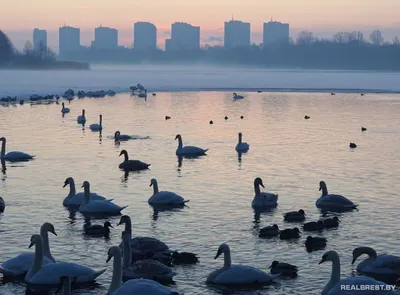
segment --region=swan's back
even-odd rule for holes
[[[276,194],[261,192],[260,195],[254,197],[252,204],[253,207],[267,207],[276,206],[277,204],[278,199],[278,195]]]
[[[397,294],[393,291],[381,290],[380,288],[384,285],[388,286],[388,290],[391,290],[389,285],[380,281],[378,281],[372,278],[364,276],[356,276],[354,277],[350,277],[343,279],[335,285],[332,288],[326,295],[344,295],[351,294],[374,295],[394,295]],[[351,286],[355,288],[361,289],[361,286],[365,286],[369,287],[373,285],[377,286],[378,290],[374,290],[352,291],[344,289],[342,286]]]
[[[172,291],[170,288],[166,287],[155,281],[146,279],[134,279],[126,282],[118,289],[111,295],[132,295],[130,294],[139,295],[170,295]]]
[[[3,157],[7,160],[11,160],[9,161],[16,160],[27,160],[32,159],[35,157],[26,153],[18,151],[12,151],[10,152],[9,152]]]
[[[185,200],[180,196],[173,192],[165,191],[161,191],[159,192],[151,197],[150,196],[149,203],[152,204],[161,204],[159,205],[166,204],[172,204],[170,203],[177,204],[181,204],[185,202]]]
[[[117,213],[119,212],[127,206],[121,207],[117,205],[112,202],[105,200],[94,200],[96,201],[91,201],[87,204],[83,206],[81,206],[79,210],[82,212],[91,213],[109,213],[107,212],[113,213]]]
[[[68,197],[68,196],[65,198],[63,204],[66,205],[74,205],[78,206],[82,204],[85,198],[85,196],[83,192],[81,192],[69,198]],[[90,199],[91,201],[102,200],[106,200],[105,198],[101,196],[96,193],[91,193],[90,195]]]
[[[185,146],[181,148],[178,147],[177,151],[176,152],[177,155],[204,155],[208,150],[209,149],[204,149],[194,146]]]
[[[370,258],[365,259],[357,265],[357,271],[368,274],[377,274],[386,275],[390,276],[396,273],[396,270],[400,270],[400,257],[384,254],[380,254],[382,255],[378,255],[376,259]]]
[[[120,169],[131,170],[143,170],[148,169],[151,164],[149,164],[142,162],[138,160],[129,160],[121,163],[119,166]]]
[[[317,207],[339,207],[350,208],[354,208],[357,206],[353,202],[341,195],[335,194],[329,194],[325,196],[321,196],[316,202]]]
[[[26,274],[30,269],[33,263],[35,255],[33,252],[22,253],[13,258],[11,258],[5,261],[0,267],[0,273],[3,273],[4,275],[11,276],[17,276]],[[50,259],[45,256],[43,258],[43,265],[45,265],[53,263]]]
[[[149,277],[156,276],[165,276],[169,278],[172,278],[175,274],[176,273],[172,272],[171,268],[155,260],[152,260],[148,259],[146,260],[140,260],[136,262],[130,267],[128,269],[128,274],[135,274],[140,277],[141,276],[151,276]]]
[[[274,275],[268,274],[256,268],[250,266],[238,265],[230,265],[232,266],[226,269],[222,269],[218,271],[214,274],[213,283],[231,285],[256,284],[268,283],[272,281],[280,275]]]

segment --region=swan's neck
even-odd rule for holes
[[[128,268],[131,264],[131,256],[132,258],[130,243],[130,234],[125,234],[123,238],[123,269]]]
[[[83,206],[89,203],[90,201],[90,188],[86,186],[84,188],[84,201],[81,206]]]
[[[153,184],[153,193],[154,195],[158,193],[159,191],[158,187],[158,183],[156,182],[154,183]]]
[[[35,254],[33,263],[31,267],[30,274],[31,272],[31,277],[37,273],[42,268],[43,254],[43,242],[41,241],[36,241],[35,248]]]
[[[114,255],[113,264],[113,270],[112,279],[107,294],[113,294],[115,290],[117,290],[122,284],[122,262],[121,253],[117,253]]]
[[[178,140],[178,149],[181,149],[183,146],[183,142],[181,137],[179,137]]]
[[[328,195],[328,193],[327,186],[325,185],[323,185],[321,189],[322,189],[322,196],[324,196]]]
[[[129,159],[129,157],[127,153],[124,153],[124,160],[126,163]]]
[[[76,189],[75,184],[73,179],[70,179],[69,182],[70,186],[70,190],[69,195],[68,197],[72,197],[76,195]]]
[[[231,255],[230,250],[226,250],[224,253],[224,264],[223,268],[226,269],[230,268],[231,264]]]
[[[242,142],[242,136],[239,136],[238,139],[238,144],[241,144]]]
[[[2,143],[1,152],[1,157],[5,156],[6,148],[6,139],[3,139]]]
[[[260,186],[258,183],[254,183],[254,187],[255,193],[256,196],[260,196],[261,195]]]
[[[377,258],[377,254],[375,250],[369,247],[362,247],[358,249],[364,254],[367,254],[371,259],[375,259]]]
[[[332,260],[332,271],[330,280],[325,287],[322,293],[323,295],[328,294],[328,293],[333,286],[337,284],[340,280],[341,271],[340,266],[340,260],[338,256]]]
[[[100,117],[100,119],[99,124],[101,128],[102,126],[102,117]]]
[[[125,232],[130,233],[128,234],[132,235],[132,226],[130,218],[126,223],[125,221]]]
[[[43,252],[44,256],[45,256],[52,260],[52,256],[50,250],[49,242],[48,231],[44,229],[41,228],[40,233],[43,238]]]

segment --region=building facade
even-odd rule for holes
[[[33,32],[33,47],[35,51],[40,51],[47,50],[48,45],[47,44],[47,32],[46,30],[42,30],[35,28]]]
[[[157,48],[157,29],[155,25],[151,23],[147,22],[136,22],[134,25],[134,43],[133,45],[135,50],[156,50]]]
[[[271,45],[275,45],[289,42],[289,24],[275,21],[271,21],[267,23],[264,23],[263,28],[263,45],[266,46]]]
[[[105,27],[99,26],[101,27],[95,28],[95,39],[93,44],[91,45],[97,49],[117,49],[118,47],[118,30],[111,28]]]
[[[230,22],[225,22],[224,29],[224,48],[230,48],[250,46],[250,38],[251,32],[250,23],[234,20],[228,21]]]
[[[64,56],[71,52],[78,51],[81,49],[80,40],[80,29],[67,26],[66,26],[59,28],[59,52],[60,56]]]
[[[179,50],[196,50],[200,49],[200,27],[181,22],[171,24],[171,38],[166,40],[166,51]]]

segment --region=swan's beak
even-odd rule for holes
[[[176,136],[174,140],[178,139],[178,136]]]
[[[264,188],[265,188],[263,184],[261,183],[260,185]]]
[[[31,248],[34,244],[35,243],[31,242],[28,248]]]
[[[356,256],[353,256],[352,263],[350,264],[354,264],[357,258]]]
[[[55,231],[51,231],[51,233],[55,235],[56,237],[57,235],[57,233]]]
[[[150,183],[149,187],[150,187],[154,184]]]
[[[326,259],[323,257],[319,263],[319,264],[323,264],[322,263],[326,262]]]
[[[122,224],[122,221],[121,221],[116,225],[118,226]]]
[[[321,191],[321,189],[323,188],[319,187],[319,191]]]
[[[110,255],[108,255],[108,257],[106,261],[107,264],[111,259],[113,257]]]
[[[81,188],[84,188],[84,185],[82,185]]]
[[[66,181],[63,186],[64,189],[68,184]]]
[[[216,259],[222,254],[222,253],[223,252],[219,249],[215,257],[213,258]]]
[[[113,227],[110,223],[109,227],[113,228]]]

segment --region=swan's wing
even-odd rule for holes
[[[400,276],[400,257],[392,255],[382,254],[376,258],[374,262],[374,266],[378,268],[388,268],[394,270],[398,270]]]
[[[156,295],[170,295],[172,290],[170,288],[166,287],[155,281],[146,279],[134,279],[126,282],[118,289],[111,295],[124,295],[128,294],[143,295],[155,294]]]
[[[278,195],[276,194],[268,193],[264,192],[260,194],[263,199],[265,204],[276,203],[278,199]]]
[[[167,266],[157,261],[153,260],[142,260],[135,262],[130,268],[129,266],[129,271],[134,271],[132,272],[138,273],[155,276],[171,276],[171,278],[174,274],[171,269]]]
[[[5,159],[8,160],[28,160],[33,158],[35,156],[32,156],[26,153],[18,151],[10,151],[12,152],[8,152],[5,156]]]
[[[208,150],[205,150],[201,148],[194,146],[185,146],[182,148],[182,152],[184,153],[191,154],[201,154],[206,152]]]
[[[215,283],[224,284],[241,284],[262,283],[266,283],[271,281],[278,276],[276,275],[271,275],[264,272],[256,268],[251,267],[242,265],[233,265],[225,271],[220,272],[217,276],[214,281]]]
[[[156,252],[167,251],[169,248],[166,244],[159,240],[154,238],[148,237],[136,237],[131,240],[131,247],[139,250],[146,251]]]
[[[121,207],[109,201],[102,200],[100,201],[92,201],[85,205],[81,211],[83,212],[94,213],[116,212],[120,212],[125,207]]]
[[[78,193],[66,201],[66,204],[69,205],[81,205],[85,198],[85,196],[83,192],[79,192],[81,193]],[[96,193],[91,193],[90,198],[91,201],[98,200],[105,200],[105,198],[101,196]]]
[[[355,206],[355,204],[353,202],[341,195],[333,194],[329,194],[320,198],[320,204],[323,204],[335,206]]]
[[[0,273],[2,273],[11,276],[15,276],[22,275],[28,272],[32,265],[34,260],[34,254],[33,252],[31,253],[22,253],[15,257],[7,260],[0,266]],[[53,263],[50,259],[45,256],[43,258],[43,265],[46,265],[50,263]]]
[[[389,295],[396,294],[392,291],[385,291],[367,290],[363,290],[361,286],[368,287],[371,289],[371,285],[377,286],[377,288],[381,288],[382,285],[388,285],[384,283],[369,277],[363,276],[357,276],[353,277],[350,277],[343,279],[335,285],[332,288],[327,295],[338,295],[357,294],[358,292],[363,295],[378,295],[382,294]],[[364,291],[355,291],[355,289],[351,290],[350,289],[346,290],[346,288],[358,288]],[[389,285],[387,290],[391,290],[390,287]]]
[[[185,200],[180,196],[175,193],[167,191],[161,191],[149,198],[149,203],[160,204],[181,204],[185,202]]]

